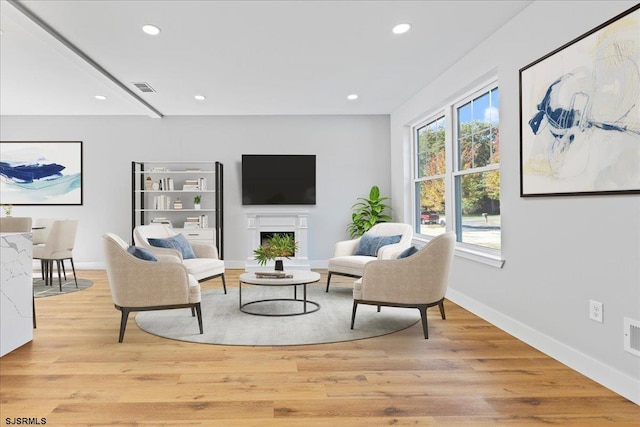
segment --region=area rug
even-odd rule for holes
[[[189,309],[181,309],[141,312],[137,313],[135,319],[139,327],[150,334],[183,341],[212,344],[255,346],[274,346],[314,344],[347,341],[380,336],[407,328],[420,320],[419,310],[384,307],[378,313],[375,306],[359,305],[354,330],[350,329],[352,306],[352,288],[332,286],[329,293],[324,292],[324,286],[312,285],[308,287],[308,299],[316,302],[321,306],[318,311],[308,314],[285,317],[268,317],[249,314],[239,311],[238,288],[230,288],[225,296],[220,290],[210,290],[202,292],[202,306],[204,334],[199,334],[197,319],[192,317]],[[283,288],[243,286],[242,291],[243,303],[268,298],[292,298],[292,288]],[[281,301],[252,306],[251,310],[256,311],[258,306],[271,312],[279,310],[296,311],[302,304]],[[298,297],[303,293],[299,286]]]
[[[53,286],[45,286],[43,279],[33,277],[33,291],[36,298],[60,295],[67,293],[74,292],[86,289],[93,285],[92,281],[85,279],[77,278],[78,288],[76,288],[75,282],[72,276],[68,276],[69,280],[62,280],[62,292],[60,292],[60,288],[56,277],[53,282]]]

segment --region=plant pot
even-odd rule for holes
[[[200,204],[194,204],[194,209],[196,210],[200,210],[201,206]]]
[[[279,259],[280,260],[275,260],[275,265],[274,270],[279,271],[284,271],[283,260]]]

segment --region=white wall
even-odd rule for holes
[[[360,197],[367,196],[371,185],[377,184],[386,195],[389,191],[389,116],[322,116],[166,117],[162,119],[143,117],[129,117],[1,116],[0,140],[83,141],[84,161],[84,202],[82,206],[55,206],[49,207],[15,206],[13,216],[26,215],[34,217],[69,217],[81,219],[74,258],[79,267],[102,267],[101,235],[108,231],[119,234],[126,240],[130,239],[131,179],[131,161],[173,160],[178,161],[202,160],[219,161],[224,164],[225,202],[225,260],[229,268],[242,268],[249,253],[247,246],[247,223],[241,201],[240,165],[242,153],[317,154],[317,205],[299,207],[309,210],[309,258],[313,267],[326,267],[326,260],[332,255],[334,242],[347,238],[346,227],[350,220],[351,205]]]
[[[511,333],[634,401],[640,404],[640,358],[623,350],[623,317],[640,320],[640,197],[632,195],[577,197],[521,198],[519,194],[519,69],[577,37],[637,3],[626,1],[537,1],[413,98],[394,112],[391,117],[392,171],[391,195],[396,209],[410,223],[409,196],[403,177],[408,176],[408,123],[438,107],[441,103],[482,76],[497,71],[500,89],[502,254],[506,261],[503,270],[460,258],[455,258],[449,297]],[[588,303],[591,298],[604,303],[604,325],[588,318]]]

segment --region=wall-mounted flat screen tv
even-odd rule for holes
[[[244,154],[242,158],[242,195],[243,205],[316,205],[316,155],[254,155]]]

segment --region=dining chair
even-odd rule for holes
[[[32,226],[32,241],[34,248],[37,246],[43,246],[46,242],[49,234],[52,228],[53,222],[62,219],[60,218],[34,218]],[[45,269],[44,260],[41,260],[41,274],[42,280],[45,280]],[[65,279],[66,281],[66,274]]]
[[[75,239],[79,222],[78,220],[66,220],[57,220],[53,222],[45,243],[41,245],[34,246],[33,251],[33,258],[43,261],[43,268],[45,281],[45,285],[52,285],[53,277],[53,263],[56,262],[57,266],[60,292],[62,288],[61,270],[64,270],[64,260],[70,260],[74,276],[76,287],[78,287],[77,280],[73,258],[73,250],[75,243]]]
[[[32,218],[28,217],[0,217],[0,232],[31,232]]]

